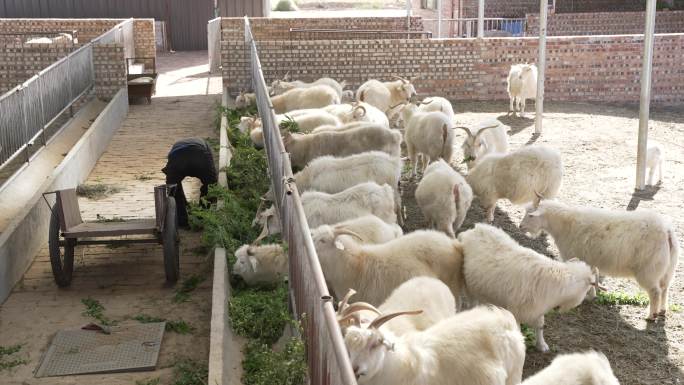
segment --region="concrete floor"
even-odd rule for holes
[[[176,288],[165,287],[161,247],[156,245],[137,245],[113,249],[105,247],[76,247],[74,281],[69,289],[60,289],[54,284],[46,247],[41,251],[26,274],[5,303],[0,306],[0,346],[22,344],[22,349],[15,357],[25,359],[28,363],[0,373],[0,384],[134,384],[139,380],[161,378],[161,384],[171,383],[174,362],[185,357],[206,363],[209,347],[209,323],[211,311],[211,273],[192,293],[188,302],[179,303],[173,301]],[[121,191],[97,201],[79,198],[83,219],[92,220],[98,216],[130,218],[154,216],[153,186],[165,182],[160,170],[164,165],[167,152],[176,140],[189,136],[218,137],[213,123],[215,104],[220,100],[221,78],[208,76],[207,53],[203,51],[159,55],[157,61],[159,77],[156,95],[151,105],[141,104],[131,105],[128,117],[91,173],[88,182],[116,185]],[[156,372],[71,376],[35,379],[32,375],[57,330],[77,328],[93,320],[81,314],[84,310],[81,300],[89,297],[100,301],[105,308],[104,315],[124,325],[138,323],[130,318],[143,314],[188,322],[196,331],[186,336],[170,332],[165,333]],[[181,280],[208,268],[205,256],[194,253],[199,243],[199,233],[182,232],[181,265]],[[188,181],[185,192],[191,197],[198,196],[198,182]]]

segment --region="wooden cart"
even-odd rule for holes
[[[75,188],[48,192],[42,195],[53,194],[57,195],[55,204],[51,209],[52,213],[49,230],[49,251],[54,279],[58,286],[65,287],[70,285],[72,278],[74,258],[74,248],[78,245],[107,245],[142,243],[157,243],[163,245],[164,263],[167,282],[172,283],[177,281],[179,274],[179,245],[180,241],[177,229],[176,202],[173,196],[175,185],[161,185],[154,188],[155,211],[155,218],[130,220],[118,222],[84,222],[81,217]],[[123,236],[137,236],[134,238],[120,238]]]
[[[135,98],[146,98],[149,104],[151,104],[151,97],[155,94],[156,86],[156,82],[158,75],[156,72],[156,61],[154,57],[130,58],[126,59],[127,83],[129,101]],[[136,64],[136,61],[150,61],[152,64],[152,69],[146,68],[144,64]]]

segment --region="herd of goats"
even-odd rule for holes
[[[324,275],[332,294],[339,299],[338,318],[354,371],[360,384],[521,384],[526,349],[519,324],[526,324],[535,330],[537,350],[544,352],[550,350],[543,337],[544,315],[554,309],[567,312],[602,290],[598,274],[634,278],[647,293],[650,301],[649,321],[658,321],[668,310],[668,292],[678,261],[678,241],[671,221],[651,210],[625,211],[573,206],[554,200],[560,190],[563,171],[560,151],[546,145],[527,145],[509,152],[507,126],[493,119],[472,127],[456,127],[452,104],[442,97],[429,97],[418,102],[412,81],[401,78],[385,82],[370,79],[353,93],[333,79],[323,78],[311,83],[277,80],[269,87],[277,124],[291,119],[297,123],[298,133],[281,129],[284,145],[297,172],[294,177]],[[563,260],[555,260],[522,246],[501,229],[483,222],[455,236],[455,229],[460,229],[474,196],[478,197],[490,224],[499,198],[527,207],[520,229],[536,238],[543,230],[553,238]],[[606,356],[598,352],[559,355],[550,366],[522,382],[527,385],[618,385]],[[289,272],[287,254],[281,245],[257,245],[258,241],[237,250],[233,272],[249,284],[276,282]],[[419,178],[414,197],[431,228],[404,234],[400,226],[404,219],[399,190],[403,166],[400,150],[403,141],[412,167],[411,178]],[[524,114],[526,99],[535,97],[537,70],[533,64],[512,65],[508,78],[511,114]],[[264,227],[259,239],[282,230],[275,208],[258,211],[255,222]],[[456,128],[466,133],[462,148],[469,173],[464,177],[451,166]],[[238,127],[249,134],[257,148],[264,145],[261,119],[244,115]],[[656,145],[647,151],[651,185],[656,166],[662,175],[662,149]],[[242,92],[235,101],[239,108],[255,103],[256,95]],[[467,298],[470,309],[461,311],[461,297]],[[272,190],[263,199],[274,199]],[[352,294],[360,302],[349,303]]]

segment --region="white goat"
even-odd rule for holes
[[[434,96],[432,97],[428,97],[423,99],[419,107],[418,106],[418,111],[423,112],[441,112],[445,114],[449,119],[449,121],[453,123],[455,120],[455,116],[451,102],[443,97],[438,97]]]
[[[679,244],[672,224],[662,216],[650,210],[621,211],[583,207],[572,207],[559,202],[544,200],[534,209],[529,209],[520,225],[520,229],[536,237],[544,230],[553,237],[563,259],[575,257],[582,259],[590,265],[608,275],[618,277],[633,277],[643,289],[647,291],[650,301],[649,319],[655,319],[659,314],[664,315],[668,308],[668,293],[678,262]]]
[[[332,224],[367,215],[374,215],[389,224],[395,224],[397,220],[394,199],[394,190],[390,186],[385,184],[381,186],[371,181],[354,186],[336,194],[330,194],[314,191],[309,191],[302,194],[301,199],[305,214],[310,228],[314,228],[326,224]],[[257,214],[253,223],[262,225],[263,230],[258,240],[268,235],[280,233],[281,229],[281,224],[275,209],[272,207]]]
[[[361,302],[346,305],[348,298],[356,292],[351,290],[343,299],[338,308],[338,320],[343,331],[351,325],[367,327],[372,321],[380,315],[400,311],[404,309],[421,309],[423,312],[413,317],[406,317],[396,318],[383,325],[384,329],[390,330],[393,334],[398,336],[411,332],[425,330],[443,320],[456,315],[456,301],[448,286],[438,279],[429,277],[416,277],[406,281],[396,288],[378,309],[369,304]]]
[[[659,144],[655,143],[648,144],[647,153],[646,165],[649,170],[648,184],[653,186],[653,178],[655,173],[655,169],[658,168],[658,184],[662,183],[663,171],[663,164],[665,160],[664,150]]]
[[[505,198],[515,204],[524,204],[532,201],[536,206],[542,198],[554,198],[560,189],[563,172],[563,167],[560,154],[557,150],[544,146],[527,146],[508,154],[491,153],[481,159],[469,173],[466,178],[475,195],[479,197],[480,203],[487,212],[487,220],[492,223],[497,200]]]
[[[390,129],[389,121],[384,112],[373,106],[367,103],[361,102],[354,102],[347,104],[335,104],[324,107],[324,110],[338,117],[343,123],[362,122],[376,123]]]
[[[412,96],[416,95],[415,89],[412,83],[413,79],[411,81],[395,76],[396,81],[383,82],[373,79],[367,81],[358,88],[356,95],[356,100],[360,102],[365,102],[374,106],[386,114],[391,107],[410,100]]]
[[[233,266],[232,272],[242,278],[248,285],[252,285],[260,283],[276,283],[282,280],[288,273],[288,258],[283,248],[280,244],[273,244],[258,246],[246,244],[240,247],[235,253],[236,261]]]
[[[270,97],[275,113],[282,114],[296,109],[315,108],[321,108],[333,104],[340,104],[340,97],[335,90],[328,86],[324,85],[318,85],[307,88],[294,88],[280,95]]]
[[[394,157],[400,157],[401,133],[379,126],[365,126],[343,131],[328,131],[305,135],[286,132],[283,138],[286,151],[290,153],[292,166],[301,168],[317,157],[329,155],[338,156],[346,156],[371,151],[380,151],[385,152]]]
[[[341,102],[344,103],[350,103],[354,101],[355,100],[355,96],[354,91],[350,90],[344,90],[342,93],[341,98]]]
[[[469,298],[503,307],[512,312],[518,321],[529,325],[536,330],[536,348],[544,353],[549,350],[543,336],[544,314],[557,307],[562,311],[567,311],[581,304],[587,293],[596,283],[590,267],[582,261],[574,260],[565,263],[553,260],[530,249],[521,246],[501,229],[485,224],[476,224],[474,228],[459,234],[458,239],[462,244],[464,259],[463,271],[466,289]]]
[[[432,227],[444,232],[454,238],[454,228],[459,229],[464,221],[471,204],[473,196],[472,190],[463,177],[459,174],[449,165],[441,159],[428,166],[422,179],[417,186],[415,193],[415,199],[423,214]]]
[[[584,353],[579,353],[559,355],[551,362],[551,364],[539,372],[525,380],[521,385],[616,385],[620,385],[611,368],[609,361],[603,353],[595,352],[588,352]]]
[[[280,125],[283,121],[292,120],[296,122],[301,132],[305,133],[309,133],[318,127],[323,125],[336,126],[342,125],[341,124],[340,120],[335,116],[323,110],[307,110],[307,113],[297,114],[298,115],[282,114],[276,115],[276,124]]]
[[[52,38],[46,37],[33,38],[28,40],[25,44],[64,44],[71,43],[76,44],[78,43],[77,39],[74,39],[72,35],[67,33],[59,33],[58,35]]]
[[[235,107],[240,108],[245,108],[251,106],[256,105],[256,94],[254,93],[248,93],[243,90],[238,94],[238,95],[235,100]]]
[[[503,124],[496,120],[489,120],[480,124],[473,128],[463,127],[455,127],[465,131],[467,135],[462,145],[464,160],[470,170],[475,165],[476,161],[490,153],[502,153],[504,154],[508,152],[508,131],[510,127]]]
[[[424,331],[405,334],[398,337],[380,326],[397,316],[417,313],[413,312],[392,313],[377,318],[366,328],[352,326],[347,329],[345,343],[359,384],[392,385],[424,384],[437,385],[515,385],[521,382],[525,353],[524,341],[515,318],[506,310],[493,307],[477,307],[441,321]]]
[[[362,242],[369,244],[381,244],[397,238],[403,235],[403,230],[397,224],[390,224],[373,215],[365,215],[331,225],[322,225],[310,231],[316,249],[326,253],[333,252],[337,250],[334,245],[335,238],[340,235],[345,234],[355,236]]]
[[[324,85],[333,89],[338,95],[341,98],[343,94],[343,90],[346,85],[346,81],[338,82],[331,78],[324,77],[309,83],[297,80],[293,81],[287,81],[286,78],[282,80],[276,80],[272,82],[271,89],[273,95],[280,95],[290,90],[297,88],[310,88],[315,86]]]
[[[520,117],[524,116],[526,104],[526,99],[536,99],[537,87],[537,67],[533,64],[517,64],[511,66],[508,77],[508,84],[507,88],[510,100],[509,113],[513,113],[520,112]]]
[[[453,144],[454,136],[449,119],[443,112],[419,112],[418,108],[415,104],[409,103],[403,107],[401,112],[403,120],[406,125],[404,139],[406,143],[408,156],[412,164],[412,175],[415,177],[417,173],[418,159],[419,154],[423,159],[422,171],[424,172],[430,162],[442,157],[448,164],[451,160],[453,152]]]
[[[334,293],[345,293],[352,288],[358,291],[360,299],[377,306],[390,294],[392,290],[408,279],[419,276],[428,276],[438,278],[447,284],[456,298],[459,298],[462,286],[462,257],[459,243],[440,232],[425,230],[420,230],[379,245],[367,245],[361,244],[349,235],[339,235],[333,244],[342,252],[338,253],[320,253],[319,258],[323,271]]]

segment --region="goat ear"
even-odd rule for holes
[[[457,184],[455,184],[453,188],[453,191],[454,201],[457,202],[459,201],[460,193],[459,189],[459,185]]]
[[[253,271],[257,271],[258,265],[259,264],[257,259],[253,256],[249,256],[249,261]]]

